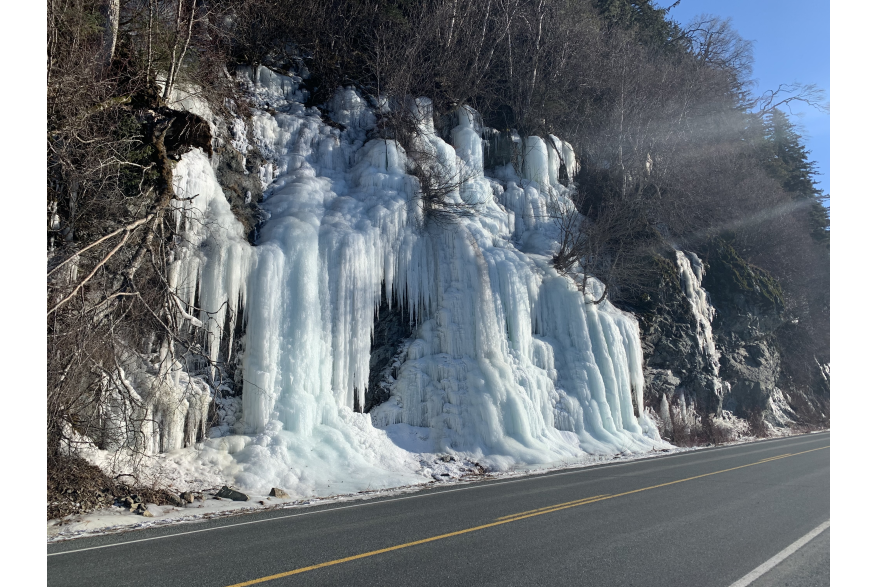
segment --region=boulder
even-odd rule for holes
[[[239,491],[232,489],[227,486],[223,486],[214,496],[222,498],[230,499],[234,501],[249,501],[249,497],[245,494]]]
[[[173,505],[177,507],[183,507],[186,505],[186,501],[182,497],[177,495],[173,493],[168,493],[168,499],[171,503]]]
[[[194,493],[190,492],[184,492],[180,494],[180,497],[184,502],[189,503],[193,503],[195,499]]]
[[[276,488],[272,488],[268,496],[284,499],[290,498],[287,492],[282,489]]]

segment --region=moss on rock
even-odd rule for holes
[[[782,289],[777,281],[765,271],[745,261],[727,241],[716,239],[710,243],[707,260],[711,269],[705,273],[704,286],[710,293],[714,301],[723,305],[729,303],[743,309],[753,304],[764,314],[781,313],[785,308]]]

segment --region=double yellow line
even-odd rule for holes
[[[609,494],[595,496],[554,505],[500,517],[496,520],[514,521],[528,517],[532,514],[538,514],[539,515],[552,512],[561,509],[583,505],[597,501],[602,498],[613,497]]]
[[[792,455],[791,453],[787,453],[785,454],[776,456],[763,459],[757,463],[754,464],[756,464],[765,463],[771,461],[780,459],[785,458]]]
[[[830,444],[816,449],[770,457],[756,462],[664,483],[621,493],[599,495],[509,515],[498,518],[493,522],[423,539],[313,565],[259,578],[228,586],[232,587],[245,587],[348,562],[453,537],[566,509],[633,494],[745,468],[770,462],[781,459],[830,448]]]

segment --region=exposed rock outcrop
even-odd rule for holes
[[[702,262],[689,252],[684,260],[678,251],[679,264],[663,256],[653,258],[661,276],[650,292],[634,310],[640,319],[644,359],[647,404],[657,409],[664,395],[671,399],[683,395],[694,400],[698,413],[716,415],[725,410],[751,421],[765,419],[773,425],[784,425],[794,420],[795,415],[778,388],[781,374],[781,359],[775,333],[786,321],[781,290],[777,282],[764,272],[745,262],[728,243],[717,239],[711,243]],[[692,285],[708,292],[707,309],[699,309],[692,297]],[[687,273],[693,274],[697,283],[685,283],[693,277]]]
[[[260,171],[266,165],[266,160],[259,151],[246,140],[249,129],[241,124],[241,119],[235,118],[230,123],[219,125],[218,138],[214,143],[213,163],[217,178],[236,218],[240,221],[250,243],[255,244],[257,236],[257,227],[264,219],[264,212],[257,206],[263,197],[263,188]]]
[[[390,386],[395,379],[394,368],[400,364],[399,355],[406,342],[413,334],[413,327],[407,314],[398,303],[391,308],[384,294],[376,316],[369,363],[369,379],[362,411],[367,413],[374,407],[386,401],[390,396]]]
[[[750,417],[765,411],[778,383],[780,372],[780,357],[775,336],[776,331],[786,320],[781,290],[777,282],[765,273],[745,262],[728,243],[717,239],[710,246],[707,258],[710,268],[704,279],[704,285],[711,293],[716,312],[714,327],[716,342],[722,353],[720,375],[730,386],[724,402],[724,408],[742,417]]]
[[[694,399],[699,411],[717,413],[722,407],[722,390],[716,388],[714,369],[709,355],[703,351],[702,342],[699,338],[698,321],[683,289],[680,271],[674,260],[657,255],[653,260],[658,268],[659,279],[650,292],[634,309],[640,321],[644,360],[646,405],[657,409],[664,394],[669,398],[682,394]]]

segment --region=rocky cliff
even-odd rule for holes
[[[780,285],[766,273],[743,260],[728,242],[717,237],[704,248],[702,261],[691,252],[686,255],[699,265],[694,272],[700,274],[697,284],[708,296],[713,353],[704,347],[702,322],[685,291],[685,270],[675,261],[679,251],[653,258],[660,277],[634,309],[641,325],[646,387],[646,403],[657,412],[664,396],[672,404],[680,398],[693,400],[698,416],[726,417],[730,415],[748,421],[751,433],[767,433],[766,425],[777,428],[801,425],[826,425],[827,375],[823,387],[803,392],[789,384],[783,373],[780,336],[790,336],[784,330],[795,327],[794,320],[787,314]]]

